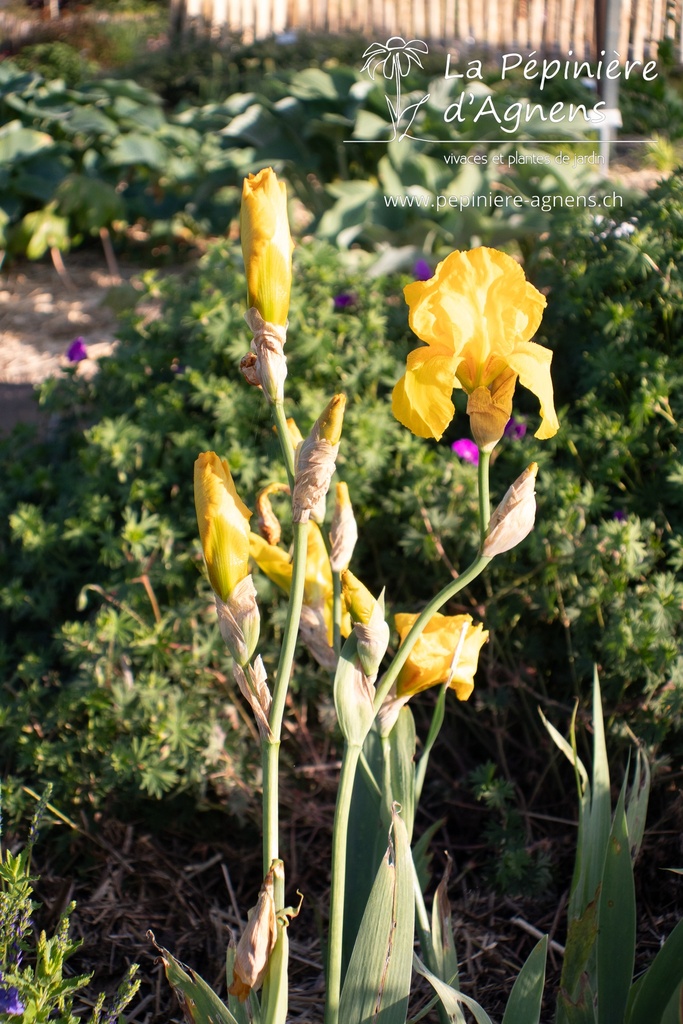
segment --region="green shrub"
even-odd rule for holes
[[[120,347],[90,382],[71,370],[44,385],[41,401],[61,419],[48,441],[38,442],[22,431],[0,449],[4,489],[0,502],[1,635],[6,698],[0,717],[0,740],[15,778],[35,773],[54,778],[60,798],[94,810],[111,793],[130,808],[138,798],[185,792],[205,803],[229,793],[234,809],[247,809],[254,780],[253,744],[238,720],[239,708],[203,581],[192,499],[192,464],[198,452],[211,448],[227,458],[247,503],[268,480],[275,443],[263,403],[238,374],[249,339],[243,320],[245,289],[239,256],[220,244],[186,280],[146,278],[147,296],[162,302],[163,316],[148,323],[133,316],[122,326]],[[489,690],[481,683],[466,718],[489,704],[505,726],[538,735],[534,708],[511,696],[515,681],[562,702],[585,692],[594,660],[601,664],[606,707],[617,723],[634,723],[647,742],[680,752],[682,697],[681,471],[677,423],[681,419],[683,187],[674,179],[624,215],[637,230],[576,219],[571,229],[548,241],[547,254],[526,271],[550,293],[540,338],[555,351],[555,381],[563,429],[542,446],[531,436],[539,412],[520,388],[515,416],[530,426],[525,438],[502,441],[491,473],[494,502],[533,459],[540,464],[537,527],[521,547],[495,560],[485,583],[471,587],[465,600],[481,607],[492,638],[482,659],[491,678],[506,679]],[[376,593],[385,585],[391,610],[415,610],[445,581],[437,539],[456,568],[468,564],[476,539],[475,470],[454,456],[449,445],[468,428],[459,414],[441,443],[427,443],[412,436],[392,418],[388,399],[412,343],[401,289],[406,277],[370,277],[362,252],[342,254],[318,243],[298,247],[288,347],[291,373],[290,411],[306,431],[334,391],[344,390],[350,399],[338,465],[363,528],[352,567]],[[325,714],[329,683],[302,653],[294,679],[299,698]],[[272,586],[259,577],[267,635],[279,636],[283,612]],[[334,295],[352,295],[352,305],[335,309]],[[274,647],[265,646],[264,659],[271,669]]]

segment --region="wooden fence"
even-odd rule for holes
[[[177,27],[192,24],[208,27],[215,33],[226,32],[242,36],[246,41],[293,32],[360,32],[371,40],[383,41],[394,35],[422,39],[459,49],[496,51],[537,50],[539,54],[566,54],[571,50],[577,59],[596,58],[595,0],[171,0],[172,16]],[[659,40],[672,38],[676,60],[683,62],[682,0],[622,0],[618,52],[622,59],[655,59]]]

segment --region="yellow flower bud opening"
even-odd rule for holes
[[[367,588],[349,569],[341,573],[342,593],[344,603],[354,622],[360,622],[367,625],[370,621],[376,603],[375,599]]]
[[[467,700],[473,691],[480,649],[487,640],[489,635],[480,622],[475,625],[470,615],[446,616],[436,613],[429,622],[411,652],[398,677],[396,690],[398,697],[410,696],[432,686],[448,682],[459,700]],[[402,642],[418,617],[414,614],[399,613],[395,617],[395,624]]]
[[[265,322],[282,326],[286,325],[289,307],[292,272],[292,242],[288,222],[286,184],[278,180],[273,168],[266,168],[244,179],[240,220],[241,240],[247,279],[249,307],[256,308]]]
[[[319,436],[327,441],[332,445],[337,445],[341,438],[346,401],[346,396],[343,394],[336,394],[330,401],[318,420],[317,425],[319,429]]]
[[[441,262],[430,281],[410,283],[404,290],[411,329],[427,345],[410,352],[406,372],[394,388],[392,406],[395,417],[418,436],[440,439],[456,412],[451,399],[452,390],[458,386],[471,395],[480,388],[495,389],[497,379],[512,374],[540,400],[541,424],[535,436],[541,439],[552,437],[559,428],[553,401],[553,391],[550,373],[552,352],[530,340],[538,329],[546,302],[545,297],[526,280],[523,270],[512,258],[496,250],[483,247],[466,252],[453,252]],[[491,424],[484,427],[487,438],[491,433]]]
[[[220,459],[213,451],[199,454],[194,467],[194,492],[198,527],[209,579],[213,589],[222,601],[227,601],[233,590],[248,574],[250,528],[249,523],[251,513],[237,494],[227,461]]]

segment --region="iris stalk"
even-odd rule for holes
[[[325,1024],[338,1024],[341,987],[341,967],[348,824],[355,774],[361,751],[359,747],[346,745],[344,750],[335,816],[332,862],[327,987]],[[374,707],[377,713],[417,641],[432,617],[453,597],[479,576],[491,559],[479,553],[469,567],[456,579],[452,581],[433,598],[418,617],[406,636],[376,691]],[[488,524],[489,488],[489,457],[480,460],[479,476],[481,521]]]

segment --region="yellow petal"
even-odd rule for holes
[[[287,552],[278,546],[270,545],[263,537],[253,532],[250,536],[250,555],[264,574],[279,587],[288,594],[290,590],[292,577],[292,562]]]
[[[450,679],[450,686],[461,700],[467,699],[472,693],[480,648],[488,638],[488,631],[484,630],[481,623],[474,625],[470,615],[446,616],[436,613],[429,622],[411,652],[399,675],[397,682],[397,693],[399,697],[412,695],[432,686],[443,683]],[[400,613],[395,616],[395,624],[402,642],[418,616],[411,614]]]
[[[553,388],[550,370],[552,354],[549,350],[533,342],[526,342],[518,345],[515,351],[510,357],[510,366],[519,376],[520,383],[531,391],[539,399],[541,416],[541,425],[535,434],[538,439],[546,439],[552,437],[559,430],[559,423],[554,406]]]
[[[395,387],[393,406],[395,416],[417,435],[440,437],[449,421],[446,402],[454,386],[462,386],[469,394],[481,387],[491,387],[500,376],[511,370],[519,374],[521,383],[530,388],[541,399],[543,421],[537,437],[551,437],[558,426],[552,403],[552,387],[549,374],[550,352],[530,342],[540,323],[546,303],[545,297],[527,280],[521,267],[508,255],[485,246],[466,252],[453,252],[437,266],[434,276],[427,282],[416,282],[404,288],[411,328],[430,348],[409,354],[406,376]],[[445,359],[450,354],[452,379],[449,387]],[[545,354],[531,363],[528,357],[536,349]],[[439,364],[430,360],[438,357],[443,361]]]
[[[247,278],[249,306],[257,309],[266,322],[285,326],[287,320],[291,283],[291,257],[293,245],[291,240],[287,212],[287,195],[285,183],[279,181],[271,168],[265,168],[255,175],[250,175],[244,180],[240,221],[241,239]]]
[[[447,349],[432,346],[415,350],[408,355],[406,373],[393,388],[392,409],[394,416],[417,436],[440,438],[453,417],[455,411],[451,398],[455,380],[455,360]]]
[[[194,489],[197,520],[209,579],[214,590],[225,602],[238,583],[248,575],[249,544],[250,533],[249,522],[251,513],[238,496],[232,479],[227,461],[221,459],[213,452],[200,453],[195,463],[194,474]]]

